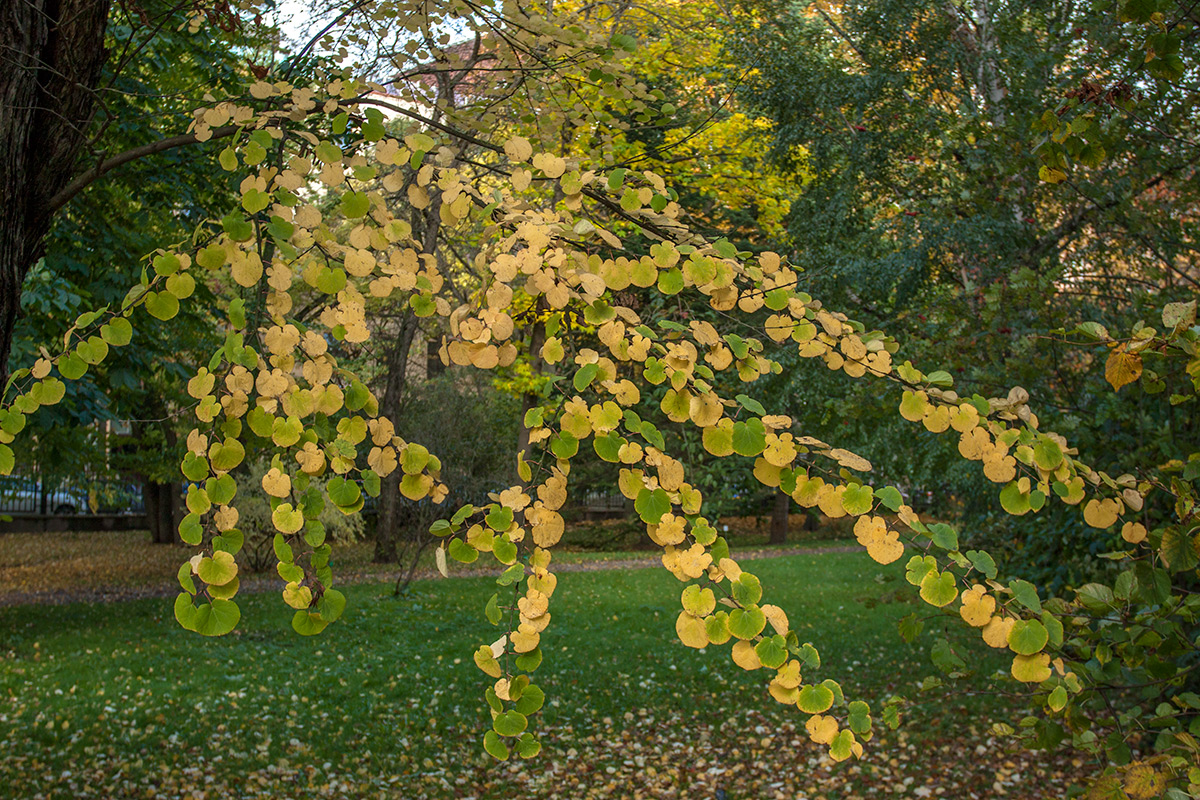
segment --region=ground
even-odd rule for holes
[[[497,636],[481,612],[495,582],[487,577],[420,580],[408,597],[393,598],[390,583],[364,581],[348,587],[347,615],[318,638],[294,635],[276,591],[246,596],[239,631],[220,640],[202,640],[177,627],[163,598],[44,606],[11,605],[0,612],[0,786],[18,798],[442,798],[745,798],[1059,797],[1080,766],[1064,754],[1014,752],[987,732],[993,720],[1023,717],[1022,700],[992,694],[986,676],[1004,661],[964,639],[960,650],[980,675],[947,695],[922,693],[916,684],[930,672],[927,638],[907,646],[896,635],[896,620],[919,607],[896,565],[881,567],[856,550],[773,557],[754,563],[767,593],[822,650],[822,669],[805,677],[838,679],[848,695],[879,705],[893,693],[908,698],[900,730],[879,733],[862,760],[835,765],[803,733],[804,716],[768,697],[763,673],[744,673],[729,660],[727,648],[686,649],[673,636],[681,584],[660,568],[622,568],[563,575],[553,601],[553,620],[544,637],[545,663],[536,675],[549,700],[534,722],[545,748],[533,761],[498,764],[482,753],[478,739],[489,723],[482,695],[488,681],[471,662],[472,648]],[[133,560],[113,581],[153,569]],[[11,554],[0,536],[0,565],[12,570]]]

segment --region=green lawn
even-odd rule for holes
[[[553,620],[542,640],[546,658],[537,676],[549,699],[535,723],[545,748],[535,761],[497,765],[481,752],[479,738],[489,721],[481,693],[489,681],[470,660],[473,648],[498,636],[481,614],[494,583],[485,577],[419,582],[410,598],[394,599],[387,584],[348,586],[349,605],[343,620],[315,639],[300,638],[289,629],[290,612],[274,593],[243,597],[240,631],[220,640],[203,640],[175,625],[169,601],[149,600],[94,606],[0,608],[0,797],[577,797],[713,797],[719,788],[729,799],[769,797],[840,798],[923,794],[927,783],[945,796],[1049,796],[1045,777],[1023,794],[1019,787],[1039,767],[1004,755],[986,733],[987,717],[999,701],[975,696],[949,703],[920,696],[914,683],[929,672],[926,640],[908,647],[896,635],[896,619],[918,607],[897,565],[882,569],[861,553],[836,553],[748,562],[767,588],[764,600],[785,607],[799,631],[821,649],[824,663],[818,677],[839,679],[848,694],[878,704],[892,692],[917,700],[900,731],[870,742],[866,759],[834,766],[803,736],[803,714],[775,703],[765,691],[766,672],[744,673],[728,659],[728,646],[691,651],[674,640],[680,584],[661,568],[562,574],[552,605]],[[990,670],[1003,662],[975,648],[965,655]],[[1040,769],[1058,769],[1043,756]]]

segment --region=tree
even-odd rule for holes
[[[869,707],[821,675],[817,648],[802,640],[783,609],[763,602],[765,586],[741,566],[704,515],[704,501],[663,432],[690,428],[713,457],[752,459],[756,480],[828,515],[855,518],[854,533],[874,560],[890,564],[910,552],[905,575],[928,605],[959,617],[991,646],[1011,651],[1013,688],[1043,711],[1026,730],[1044,745],[1066,737],[1112,764],[1100,781],[1190,786],[1194,627],[1200,599],[1192,590],[1197,563],[1195,493],[1200,457],[1168,464],[1160,474],[1114,476],[1093,468],[1067,438],[1043,427],[1024,389],[960,396],[949,373],[899,360],[901,342],[835,311],[797,287],[798,272],[778,253],[743,251],[725,238],[710,240],[689,228],[676,192],[655,172],[592,165],[564,149],[564,133],[601,138],[623,119],[646,125],[664,114],[653,92],[622,68],[636,42],[620,27],[624,7],[552,5],[536,10],[476,8],[454,20],[506,45],[480,80],[500,74],[523,91],[543,68],[551,78],[530,113],[532,130],[493,139],[448,112],[445,123],[371,94],[372,86],[342,72],[303,82],[271,74],[250,86],[251,101],[222,100],[196,114],[192,136],[237,122],[220,163],[240,180],[240,205],[212,222],[200,244],[162,249],[119,307],[83,316],[68,331],[62,351],[14,374],[16,394],[0,422],[10,440],[33,410],[63,400],[65,361],[129,343],[130,318],[174,319],[190,279],[232,285],[225,342],[188,382],[196,418],[181,469],[192,482],[180,535],[198,555],[180,570],[175,615],[184,627],[210,636],[227,633],[237,625],[238,480],[251,453],[280,459],[259,481],[270,501],[277,566],[298,633],[318,634],[343,612],[319,515],[328,503],[353,514],[389,480],[411,499],[445,500],[450,491],[438,454],[400,436],[365,383],[347,368],[346,349],[368,341],[367,296],[401,298],[419,319],[446,320],[445,360],[483,370],[514,364],[520,354],[563,372],[523,415],[529,449],[516,452],[519,481],[434,523],[440,564],[492,554],[502,571],[485,613],[503,634],[475,652],[475,663],[494,681],[485,692],[494,720],[483,747],[496,758],[535,756],[541,746],[529,727],[545,696],[533,682],[557,578],[551,567],[575,457],[585,445],[613,467],[669,570],[684,583],[676,633],[690,647],[729,645],[735,664],[768,675],[771,696],[807,715],[807,733],[840,761],[860,754],[874,724]],[[961,547],[955,527],[922,523],[895,487],[868,483],[869,459],[804,432],[745,393],[729,399],[725,379],[750,384],[781,369],[781,349],[899,396],[899,415],[933,432],[956,435],[963,459],[981,462],[1005,512],[1022,517],[1057,503],[1074,509],[1131,564],[1111,585],[1093,583],[1053,598],[1026,581],[1004,577],[990,554]],[[470,263],[480,287],[456,307],[439,292],[445,277],[406,216],[370,185],[383,167],[407,163],[440,192],[441,226],[484,224],[489,244]],[[1200,365],[1195,301],[1165,305],[1156,324],[1115,335],[1091,321],[1073,329],[1107,349],[1106,378],[1118,391],[1153,369],[1195,396]],[[620,297],[623,292],[720,312],[722,322],[662,320],[653,327]],[[422,3],[398,6],[416,57],[447,20]],[[1121,748],[1134,726],[1155,730],[1157,756],[1131,763]],[[389,135],[377,108],[387,104],[409,120],[403,133]],[[631,410],[654,387],[664,387],[654,415]],[[301,316],[296,297],[318,299],[319,312]],[[881,717],[897,725],[898,705],[886,704]],[[582,85],[602,93],[584,103]]]
[[[937,363],[956,378],[956,386],[988,394],[1009,383],[1029,390],[1057,431],[1073,425],[1072,438],[1105,469],[1132,472],[1188,455],[1175,445],[1195,437],[1191,419],[1171,414],[1167,404],[1132,415],[1105,390],[1101,373],[1086,367],[1090,357],[1053,338],[1066,319],[1088,319],[1125,329],[1168,301],[1189,299],[1196,286],[1195,171],[1195,117],[1186,80],[1165,80],[1162,62],[1179,48],[1170,41],[1187,33],[1187,8],[1164,3],[1161,30],[1138,6],[1109,14],[1088,4],[1038,3],[1021,6],[974,2],[943,6],[934,13],[918,3],[770,6],[759,25],[747,24],[733,38],[731,50],[746,68],[755,68],[746,99],[772,120],[775,158],[807,181],[791,198],[790,243],[805,291],[859,311],[865,321],[904,336],[913,362]],[[878,453],[884,476],[908,486],[961,497],[974,527],[983,527],[993,510],[974,475],[959,466],[957,454],[912,433],[868,392],[831,376],[792,410],[810,426],[825,420],[830,410],[810,396],[836,397],[863,410],[844,432],[845,440]],[[1107,568],[1087,528],[1064,516],[1055,525],[1007,520],[989,525],[1010,547],[1036,539],[1041,546],[1023,548],[1021,571],[1057,585]],[[1073,532],[1057,542],[1050,530]]]
[[[132,346],[118,358],[95,364],[81,360],[67,366],[70,375],[91,372],[91,380],[72,383],[70,402],[32,416],[22,439],[22,462],[60,469],[66,479],[80,481],[83,475],[117,475],[128,481],[142,480],[152,541],[169,543],[177,540],[179,500],[178,461],[183,452],[175,419],[180,407],[191,402],[184,388],[195,361],[206,357],[221,341],[212,312],[212,289],[201,283],[198,297],[170,322],[140,327]],[[62,323],[99,306],[118,304],[143,268],[142,257],[160,242],[186,240],[212,207],[234,202],[236,187],[225,176],[212,152],[183,152],[177,149],[138,158],[83,189],[55,215],[45,239],[45,251],[25,280],[10,363],[26,367],[61,341]],[[148,36],[141,21],[115,13],[104,40],[110,53],[137,44],[139,57],[105,65],[98,79],[104,101],[91,146],[96,153],[125,153],[141,148],[161,138],[144,120],[187,120],[198,87],[239,88],[245,72],[242,60],[224,41],[192,36],[176,30],[186,17],[151,7],[144,10],[165,29]],[[109,419],[134,420],[134,436],[108,441],[95,423]]]

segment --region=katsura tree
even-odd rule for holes
[[[450,492],[438,453],[399,436],[367,385],[340,358],[342,345],[368,342],[367,297],[401,300],[420,318],[445,320],[444,360],[486,371],[526,360],[559,376],[523,415],[525,434],[514,456],[518,479],[482,504],[457,507],[433,525],[439,564],[495,559],[498,589],[482,611],[499,630],[475,652],[492,718],[482,746],[497,759],[538,754],[536,724],[545,695],[534,682],[557,583],[552,556],[562,533],[573,460],[586,447],[611,465],[669,570],[683,585],[674,632],[686,646],[727,648],[736,667],[762,673],[765,692],[804,716],[807,734],[839,761],[859,756],[873,735],[875,716],[898,725],[899,703],[872,710],[863,699],[848,696],[795,625],[803,611],[770,605],[769,588],[740,564],[705,513],[705,500],[663,434],[671,425],[695,430],[710,456],[751,465],[758,481],[832,517],[850,517],[858,541],[878,563],[905,561],[905,577],[932,612],[953,615],[988,645],[1010,653],[1012,689],[1041,710],[1011,730],[1046,746],[1066,739],[1101,759],[1097,785],[1136,796],[1197,790],[1195,655],[1198,454],[1140,475],[1100,472],[1067,438],[1043,426],[1028,392],[1018,386],[988,396],[956,391],[949,372],[905,359],[901,342],[840,312],[798,288],[798,270],[771,249],[755,253],[693,231],[671,185],[651,170],[613,169],[564,148],[562,129],[656,120],[671,111],[623,66],[637,43],[620,27],[624,5],[479,6],[390,3],[345,35],[370,42],[372,30],[409,31],[415,56],[444,30],[472,28],[495,58],[479,80],[553,83],[552,104],[532,107],[539,135],[501,135],[378,97],[381,87],[344,72],[309,81],[269,74],[249,85],[248,97],[223,98],[197,110],[190,132],[200,140],[232,124],[221,166],[239,178],[240,206],[220,210],[183,246],[164,244],[123,301],[77,318],[64,335],[64,348],[14,373],[0,425],[6,443],[18,434],[27,414],[64,400],[69,360],[99,361],[129,343],[134,323],[176,317],[200,281],[231,281],[242,289],[223,307],[225,340],[189,381],[196,419],[180,469],[192,483],[180,535],[196,552],[180,569],[175,615],[183,627],[205,635],[228,634],[238,623],[239,484],[249,453],[264,454],[271,465],[258,484],[269,495],[278,571],[297,632],[317,635],[344,613],[320,516],[329,503],[350,515],[389,481],[406,497],[441,502]],[[1076,510],[1124,566],[1112,584],[1092,583],[1056,597],[1005,573],[992,554],[963,547],[954,526],[922,522],[895,488],[870,481],[871,460],[813,435],[750,396],[759,378],[782,370],[777,354],[785,351],[888,393],[909,424],[955,439],[962,459],[979,464],[1004,512],[1021,517],[1060,505]],[[1088,322],[1069,327],[1106,353],[1106,377],[1118,391],[1153,370],[1195,395],[1200,374],[1195,300],[1169,304],[1127,333]],[[457,305],[439,291],[446,279],[409,220],[410,208],[370,186],[381,171],[398,163],[417,169],[419,187],[437,185],[442,227],[485,225],[486,244],[470,262],[479,287]],[[651,325],[620,296],[631,291],[718,313],[720,318]],[[296,296],[323,295],[321,311],[300,321]],[[621,118],[582,100],[584,86],[599,90]],[[407,121],[390,134],[376,109],[385,104]],[[655,386],[664,388],[656,410],[632,410]],[[517,311],[536,310],[532,324],[518,325]],[[3,445],[0,466],[12,469],[12,450]],[[730,399],[733,379],[747,387]]]

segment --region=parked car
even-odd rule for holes
[[[42,513],[42,491],[38,482],[33,479],[15,476],[0,477],[0,513],[24,513],[37,514]],[[83,492],[67,487],[57,487],[46,492],[45,512],[60,515],[74,514],[88,509],[87,497]]]

